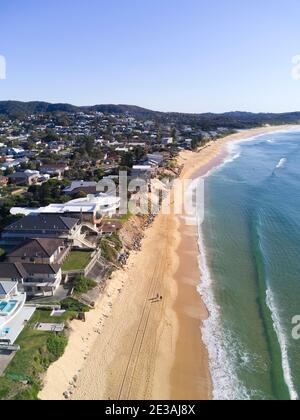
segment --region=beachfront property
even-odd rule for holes
[[[76,237],[80,238],[80,233],[81,227],[79,219],[64,217],[54,214],[47,214],[39,215],[41,214],[30,215],[24,217],[5,228],[2,233],[1,245],[7,248],[9,247],[14,248],[29,239],[38,238],[47,238],[62,239],[67,243],[73,243]]]
[[[147,157],[147,164],[151,166],[161,166],[165,159],[163,154],[157,153],[153,153],[155,154],[148,154]]]
[[[24,263],[45,264],[61,264],[65,260],[67,256],[70,251],[70,247],[67,246],[62,239],[50,238],[35,238],[33,239],[29,239],[11,251],[6,255],[6,260],[11,263],[20,262]]]
[[[131,172],[131,176],[133,179],[138,178],[149,180],[150,179],[154,176],[155,176],[156,172],[155,168],[153,168],[153,166],[149,164],[150,165],[134,165]]]
[[[8,350],[12,349],[18,337],[26,324],[31,318],[35,311],[34,307],[25,307],[26,297],[26,293],[19,292],[17,282],[6,281],[4,282],[0,280],[0,349]]]
[[[51,204],[48,206],[36,209],[26,208],[12,208],[10,212],[13,215],[40,215],[45,214],[60,215],[63,217],[75,218],[79,219],[82,223],[86,223],[95,228],[101,224],[103,217],[111,217],[115,215],[120,206],[120,198],[104,194],[96,195],[89,195],[85,198],[75,199],[63,204]]]
[[[52,264],[45,264],[23,263],[18,262],[12,263],[8,262],[0,263],[0,280],[3,284],[13,282],[19,285],[19,290],[31,297],[51,297],[55,295],[55,293],[59,287],[62,280],[62,271],[60,265]]]
[[[14,248],[23,244],[26,240],[39,238],[44,239],[59,239],[63,240],[66,247],[77,248],[92,250],[97,249],[97,239],[100,234],[98,230],[88,221],[83,220],[86,215],[78,213],[73,215],[81,218],[66,217],[55,214],[36,214],[38,213],[26,216],[4,229],[0,243],[5,249],[9,249],[9,253]]]
[[[40,214],[34,209],[32,214],[30,209],[24,209],[24,213],[30,213],[6,228],[2,231],[1,244],[6,250],[6,257],[4,262],[0,263],[0,281],[7,282],[17,282],[21,291],[31,298],[47,298],[55,296],[62,282],[64,264],[72,250],[77,252],[82,250],[89,251],[89,255],[98,248],[100,238],[103,234],[97,223],[101,223],[104,217],[102,213],[98,216],[96,212],[99,208],[99,199],[89,196],[87,200],[73,200],[65,205],[55,204],[40,209]],[[112,197],[105,197],[105,201],[101,198],[100,203],[107,208],[112,206],[115,212],[117,201]],[[15,210],[16,214],[20,214],[21,210]],[[115,231],[115,226],[111,232]]]

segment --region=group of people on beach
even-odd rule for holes
[[[150,301],[155,302],[161,301],[163,300],[163,296],[161,296],[158,292],[156,296],[157,297],[150,299]]]

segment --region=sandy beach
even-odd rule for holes
[[[115,272],[107,287],[104,295],[100,297],[95,309],[87,315],[87,322],[72,321],[70,339],[64,356],[50,367],[45,378],[45,385],[39,396],[43,400],[62,400],[67,390],[73,400],[126,399],[207,400],[212,398],[212,386],[209,368],[208,352],[201,338],[201,324],[209,315],[197,290],[201,276],[198,260],[198,232],[196,226],[187,226],[182,216],[159,214],[150,228],[146,230],[141,252],[132,252],[125,269]],[[245,139],[255,135],[281,130],[288,127],[268,127],[244,131],[209,144],[197,153],[193,152],[182,152],[178,162],[184,166],[181,176],[183,180],[200,176],[222,161],[226,155],[226,145],[230,142]],[[164,298],[158,301],[152,300],[158,295]]]

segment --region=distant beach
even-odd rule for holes
[[[159,214],[154,223],[145,233],[141,252],[132,252],[126,268],[114,273],[103,296],[98,301],[95,310],[87,314],[87,323],[73,321],[71,325],[72,330],[67,348],[64,356],[50,367],[45,378],[45,385],[39,396],[43,400],[64,400],[63,394],[71,387],[71,399],[78,400],[119,399],[166,399],[203,400],[212,399],[213,391],[208,352],[201,337],[202,323],[208,318],[209,314],[198,292],[201,275],[199,261],[198,228],[185,225],[184,217]],[[179,158],[179,164],[184,165],[182,179],[197,178],[204,175],[214,167],[222,163],[228,154],[225,146],[232,142],[243,140],[258,135],[291,128],[291,126],[280,126],[246,130],[209,144],[198,152],[182,152]],[[161,301],[150,301],[157,295],[164,297]]]

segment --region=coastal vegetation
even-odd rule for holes
[[[82,312],[84,313],[89,311],[90,309],[89,307],[81,302],[78,301],[78,300],[71,297],[69,297],[67,298],[61,302],[61,308],[64,310],[69,311],[72,313],[77,313]]]
[[[74,289],[76,293],[84,294],[91,290],[97,286],[97,283],[93,280],[88,278],[81,275],[82,276],[77,276],[74,281]]]
[[[6,399],[13,400],[36,400],[42,385],[42,377],[44,373],[52,363],[58,359],[63,353],[67,344],[67,337],[65,333],[56,334],[51,332],[38,331],[35,327],[37,323],[49,323],[54,321],[49,311],[37,310],[31,320],[25,328],[18,339],[17,344],[21,347],[6,370],[4,376],[0,378],[0,400]],[[56,322],[68,322],[72,317],[76,316],[76,311],[69,310],[60,317],[56,318]]]
[[[109,241],[105,239],[101,243],[101,247],[102,257],[111,263],[116,263],[118,253],[113,244]]]
[[[123,247],[122,241],[121,240],[117,233],[115,233],[108,238],[102,240],[101,243],[101,247],[102,257],[108,261],[109,262],[115,264],[117,261],[118,256]]]

